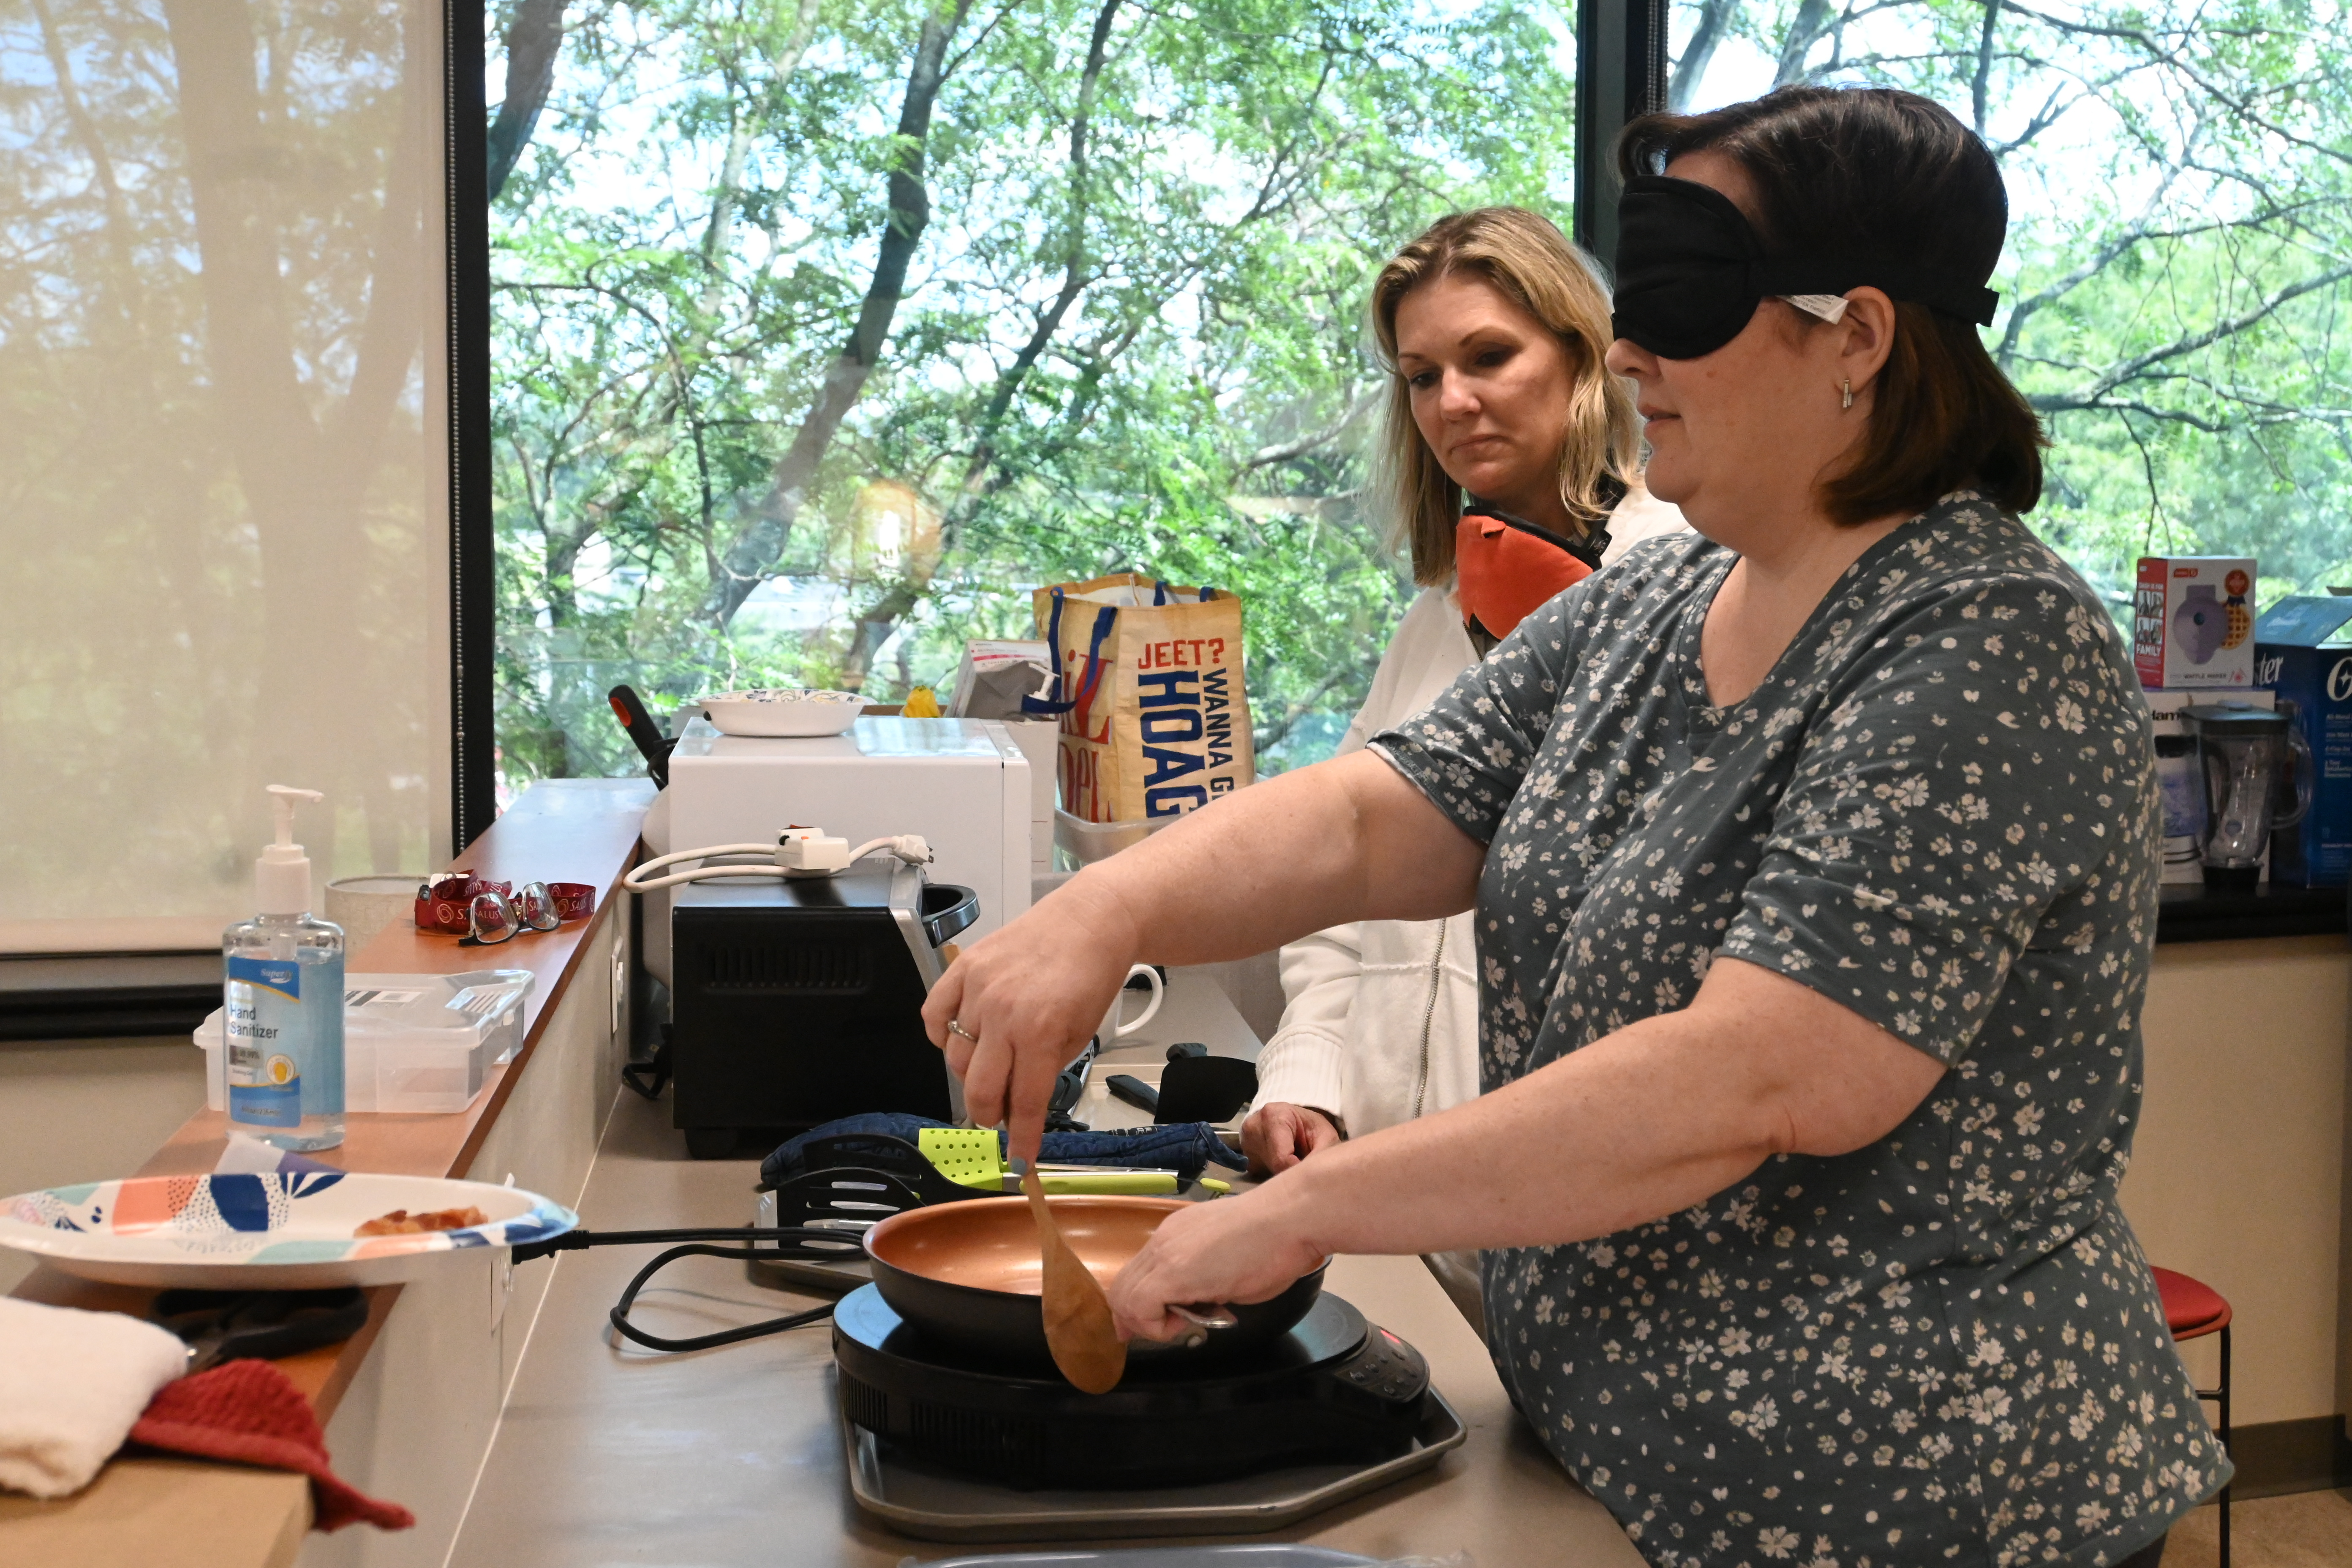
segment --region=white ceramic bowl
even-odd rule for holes
[[[812,737],[839,734],[852,727],[866,704],[859,694],[834,690],[802,689],[754,689],[717,694],[698,700],[709,721],[724,734],[751,737]]]
[[[323,1172],[133,1178],[31,1192],[0,1201],[0,1245],[33,1254],[67,1273],[101,1281],[153,1288],[300,1290],[415,1279],[475,1248],[499,1248],[569,1231],[579,1224],[572,1211],[528,1191],[482,1183],[396,1175]],[[419,1213],[466,1206],[479,1208],[488,1223],[465,1229],[362,1238],[352,1235],[357,1226],[399,1208]]]

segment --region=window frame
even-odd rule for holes
[[[489,237],[487,189],[487,0],[444,0],[447,174],[450,610],[453,840],[461,854],[496,817],[496,564],[492,489]],[[1577,241],[1613,272],[1618,181],[1612,156],[1618,134],[1633,118],[1667,107],[1671,0],[1579,0],[1576,23],[1576,154],[1571,230]],[[2336,889],[2285,889],[2259,900],[2212,899],[2200,889],[2168,889],[2158,931],[2158,942],[2312,934],[2347,930],[2347,902]]]
[[[1613,156],[1618,135],[1631,120],[1666,107],[1669,73],[1668,45],[1672,0],[1579,0],[1577,26],[1576,141],[1573,238],[1612,273],[1618,237],[1616,206],[1620,185]]]
[[[489,231],[487,171],[488,118],[486,83],[488,0],[444,0],[446,287],[448,419],[449,589],[452,844],[460,854],[497,818],[495,709],[497,588],[492,480]]]
[[[488,0],[445,0],[446,85],[448,310],[452,842],[462,851],[496,818],[496,562],[492,490],[489,236],[487,188],[487,86]],[[1575,239],[1608,266],[1614,261],[1616,180],[1611,158],[1617,134],[1630,119],[1665,105],[1669,0],[1579,0],[1576,25],[1576,156],[1571,227]]]

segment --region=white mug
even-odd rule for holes
[[[1162,980],[1157,970],[1150,964],[1138,964],[1131,967],[1127,979],[1141,976],[1148,978],[1151,998],[1143,1012],[1132,1020],[1121,1022],[1121,1010],[1126,994],[1125,982],[1112,999],[1109,1008],[1097,1030],[1097,1037],[1101,1047],[1107,1048],[1116,1040],[1135,1033],[1150,1022],[1159,1010],[1165,996]]]

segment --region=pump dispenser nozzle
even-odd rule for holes
[[[264,914],[300,914],[310,910],[311,891],[310,861],[292,837],[295,802],[317,803],[324,799],[320,792],[274,784],[267,786],[275,816],[275,839],[256,861],[256,883],[258,911]]]

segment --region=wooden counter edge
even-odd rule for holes
[[[314,1519],[310,1478],[295,1472],[143,1452],[122,1455],[109,1463],[89,1487],[70,1497],[49,1501],[0,1492],[0,1537],[9,1548],[9,1561],[89,1568],[210,1568],[231,1562],[242,1568],[287,1568],[295,1562]]]

